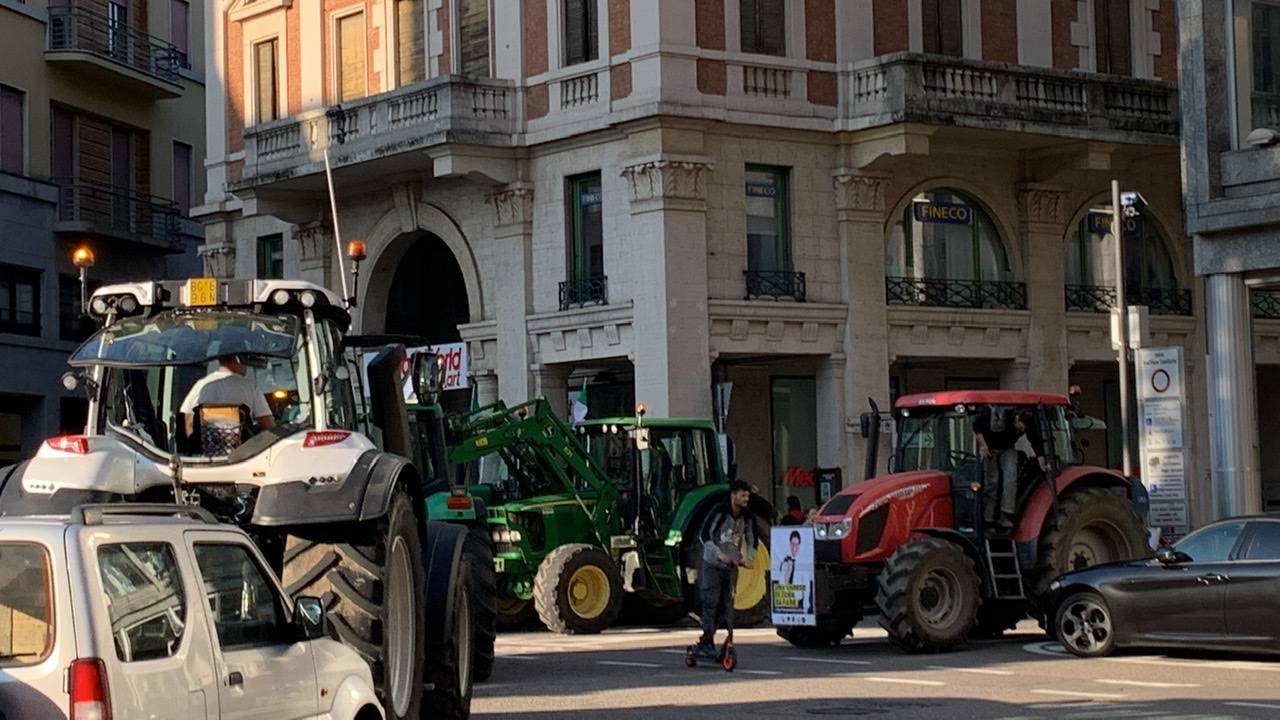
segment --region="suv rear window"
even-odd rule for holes
[[[53,604],[49,555],[43,546],[32,543],[0,543],[0,667],[36,664],[44,660],[51,651],[53,642]]]

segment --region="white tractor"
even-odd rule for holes
[[[103,326],[73,354],[64,385],[85,390],[90,400],[85,433],[48,439],[31,460],[0,470],[0,515],[64,514],[81,504],[111,502],[176,502],[203,506],[224,521],[246,528],[277,568],[290,594],[322,597],[336,635],[370,662],[378,693],[391,719],[469,716],[474,635],[467,587],[477,562],[466,527],[425,520],[423,479],[414,465],[403,397],[404,373],[411,367],[401,346],[384,347],[368,364],[367,376],[344,357],[343,338],[351,319],[339,296],[311,283],[288,280],[198,280],[119,284],[99,288],[87,302],[89,312]],[[426,391],[434,376],[431,357],[415,357],[413,381]],[[198,385],[218,384],[217,391],[200,391]]]

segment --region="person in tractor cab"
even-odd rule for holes
[[[1047,468],[1043,438],[1033,411],[1029,410],[1016,411],[1005,406],[985,406],[978,412],[973,427],[984,468],[984,519],[986,527],[998,533],[1009,533],[1013,528],[1017,502],[1019,465],[1018,441],[1025,437],[1041,469]]]
[[[801,502],[797,496],[793,495],[787,498],[787,511],[781,520],[780,526],[799,526],[805,523],[808,517],[802,508]]]
[[[275,427],[275,418],[264,396],[246,376],[248,368],[239,355],[231,354],[219,357],[217,368],[194,384],[184,399],[180,407],[184,420],[186,434],[189,438],[195,431],[196,412],[203,406],[244,406],[261,431]]]
[[[715,633],[721,623],[733,609],[732,592],[739,567],[749,568],[753,562],[756,545],[753,516],[748,506],[752,488],[745,482],[737,479],[731,483],[728,501],[711,512],[704,523],[701,534],[703,545],[703,565],[699,581],[702,605],[701,612],[702,633],[695,652],[708,655],[714,651]],[[742,553],[742,547],[746,547],[746,557]]]

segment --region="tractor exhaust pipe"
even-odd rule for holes
[[[871,411],[862,415],[862,434],[866,441],[864,473],[864,481],[876,477],[880,431],[880,412],[877,404],[870,396],[868,400]]]

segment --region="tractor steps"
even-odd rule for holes
[[[997,599],[1005,599],[1016,600],[1025,598],[1025,589],[1015,543],[1011,537],[994,537],[985,539],[985,555],[989,582],[992,596]]]

